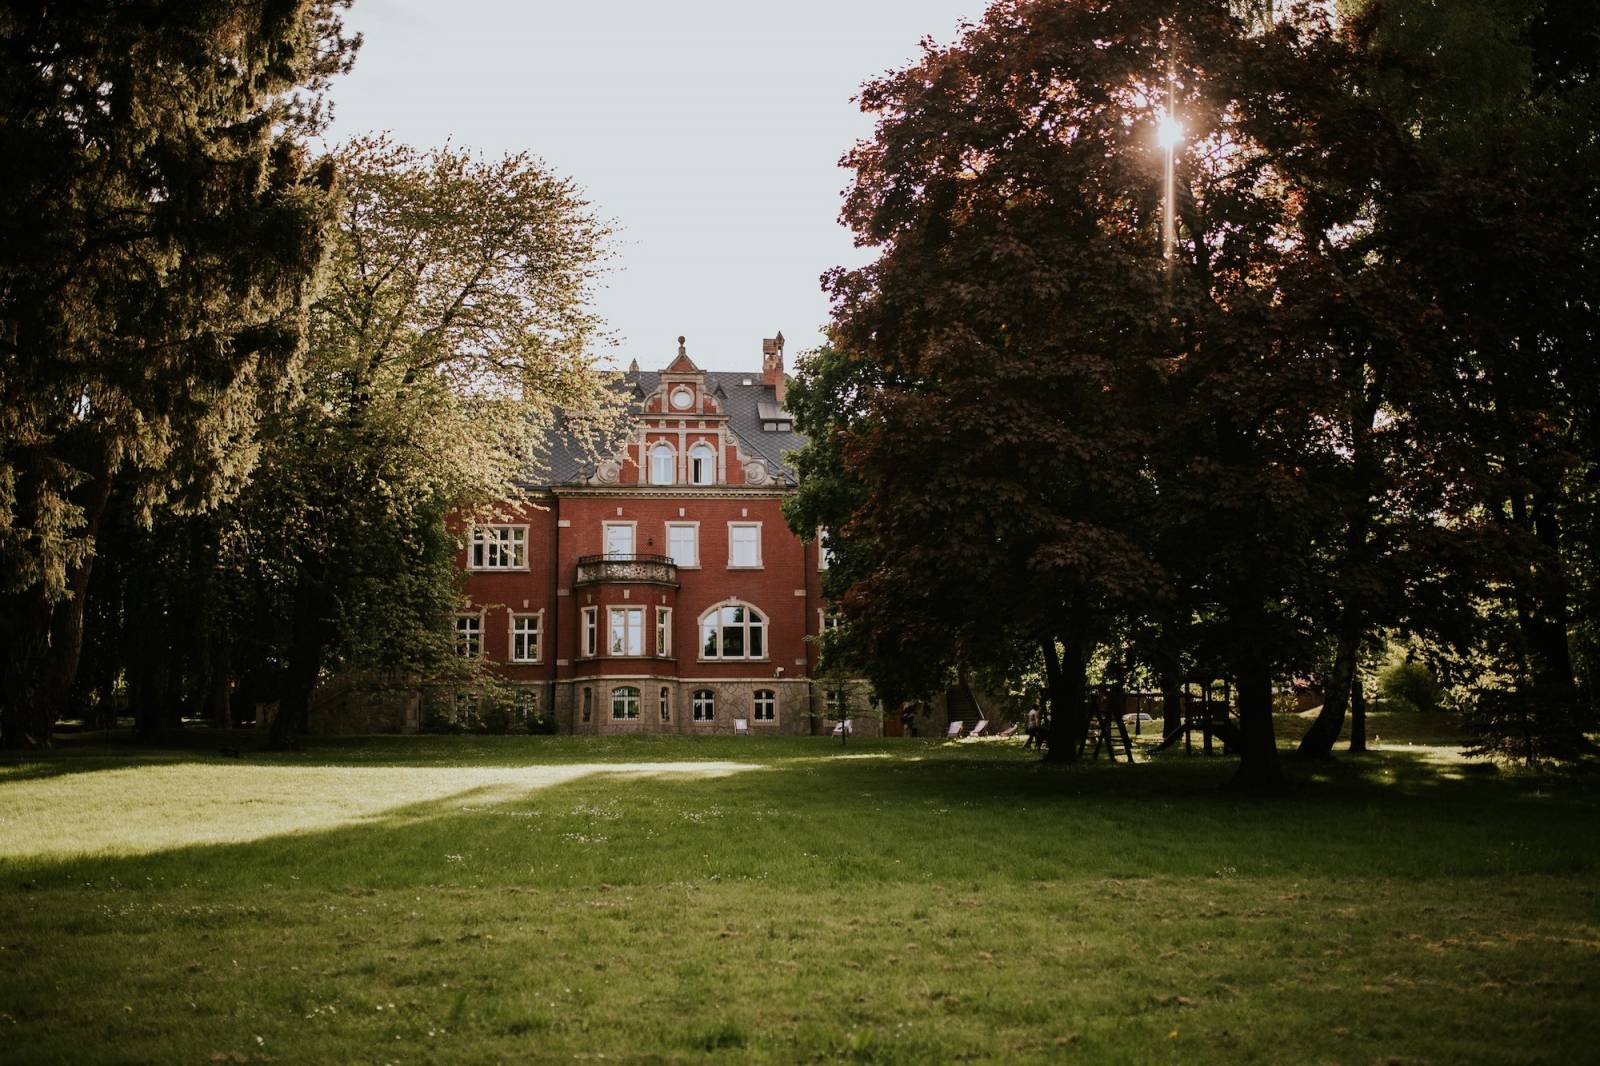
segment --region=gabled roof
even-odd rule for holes
[[[759,376],[722,373],[705,378],[705,391],[720,397],[729,430],[745,453],[765,461],[776,484],[789,487],[797,483],[794,470],[786,456],[804,446],[806,437],[791,430],[765,431],[762,424],[776,420],[762,411],[778,411],[774,387],[761,384]],[[581,484],[593,475],[599,462],[616,454],[623,441],[603,441],[591,428],[572,422],[561,413],[546,438],[543,458],[533,464],[521,486],[531,489]],[[680,354],[664,372],[630,370],[615,376],[612,386],[625,396],[629,415],[635,422],[643,413],[643,401],[659,387],[663,373],[675,373],[681,362],[693,367],[686,354]],[[782,419],[792,427],[786,412]]]

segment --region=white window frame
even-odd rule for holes
[[[641,691],[637,686],[623,685],[615,687],[611,690],[611,716],[612,720],[637,721],[640,717],[642,697]]]
[[[653,485],[672,485],[677,483],[677,451],[669,441],[658,440],[648,446],[646,451],[647,465],[647,483]],[[659,476],[660,472],[657,467],[657,459],[664,454],[667,462],[665,480]]]
[[[511,612],[509,618],[508,662],[516,663],[538,663],[542,661],[543,641],[543,610],[536,612]],[[531,656],[517,656],[519,635],[531,638],[533,652]],[[518,622],[531,622],[530,632],[518,633]]]
[[[715,691],[711,689],[695,689],[692,696],[692,720],[696,722],[707,722],[715,720]]]
[[[708,441],[702,439],[690,447],[688,453],[688,471],[690,483],[701,486],[713,485],[717,483],[717,447]],[[705,464],[700,476],[696,476],[696,463],[704,454]]]
[[[700,549],[699,521],[672,521],[666,523],[665,531],[667,552],[668,556],[672,558],[679,569],[699,569],[701,564]],[[677,561],[677,557],[673,552],[672,537],[673,531],[679,529],[685,529],[690,532],[692,539],[692,561],[686,563]]]
[[[659,692],[659,708],[660,720],[665,723],[671,721],[671,689],[667,686],[661,686]]]
[[[824,706],[826,717],[838,720],[849,704],[844,689],[830,689],[824,693]]]
[[[819,572],[827,571],[831,565],[831,551],[828,546],[828,535],[826,529],[819,527],[817,534],[818,568]]]
[[[644,608],[640,606],[607,605],[607,655],[618,657],[642,657],[644,653]],[[621,650],[617,649],[619,634],[621,638]],[[623,620],[619,629],[618,623],[619,617]]]
[[[818,634],[824,636],[837,630],[841,621],[837,611],[829,608],[818,608],[818,615],[819,621]]]
[[[599,643],[598,628],[598,606],[588,606],[581,609],[580,650],[582,657],[593,657],[597,655]]]
[[[715,605],[700,616],[697,626],[697,642],[698,658],[702,661],[767,661],[770,657],[770,617],[744,600],[728,600]],[[742,653],[735,655],[724,655],[724,630],[736,625],[742,630]],[[746,613],[743,622],[724,625],[720,614],[725,608],[744,608]],[[752,632],[760,630],[761,653],[757,655],[750,654]],[[714,631],[715,641],[708,640],[712,634],[707,631]],[[707,652],[708,643],[715,650]]]
[[[776,691],[771,689],[756,689],[752,697],[752,720],[773,723],[777,722],[777,715],[778,699]],[[762,713],[765,708],[766,714]]]
[[[468,569],[475,571],[528,570],[528,525],[503,523],[474,524],[469,535],[468,556]]]
[[[763,538],[762,521],[728,521],[728,552],[727,569],[754,570],[763,568],[763,559],[762,542]],[[755,529],[755,561],[751,563],[735,563],[735,544],[734,537],[736,529]]]
[[[484,616],[482,611],[476,612],[458,612],[456,616],[455,629],[457,654],[463,658],[481,658],[484,654],[483,626]]]
[[[608,558],[625,556],[632,557],[638,554],[637,522],[633,520],[624,521],[612,520],[602,522],[602,554]],[[613,529],[626,529],[630,546],[629,552],[624,553],[613,553],[611,549],[611,537]]]
[[[671,608],[658,606],[655,610],[655,655],[665,657],[672,655],[672,616],[673,612]]]

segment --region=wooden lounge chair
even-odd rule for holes
[[[748,721],[742,718],[738,718],[734,720],[735,735],[750,735]]]
[[[988,725],[987,718],[977,722],[968,734],[969,737],[977,737],[983,735]]]
[[[1019,725],[1014,723],[1001,731],[995,735],[1002,739],[1014,737],[1019,732]]]
[[[852,720],[846,719],[836,724],[832,733],[833,736],[853,735],[853,731]]]
[[[956,739],[961,736],[964,728],[964,722],[960,720],[950,722],[947,734],[947,739]]]

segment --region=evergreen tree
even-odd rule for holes
[[[253,432],[261,398],[278,390],[292,369],[332,217],[332,168],[308,168],[297,139],[318,121],[317,93],[351,60],[356,43],[341,34],[341,0],[198,0],[133,4],[93,0],[73,5],[7,4],[0,8],[0,281],[0,731],[6,744],[45,743],[75,677],[97,536],[114,493],[125,493],[136,513],[206,509],[236,492],[254,464]]]

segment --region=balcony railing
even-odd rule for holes
[[[577,561],[576,584],[603,582],[652,582],[676,585],[676,565],[670,556],[650,554],[618,553],[580,556]]]

